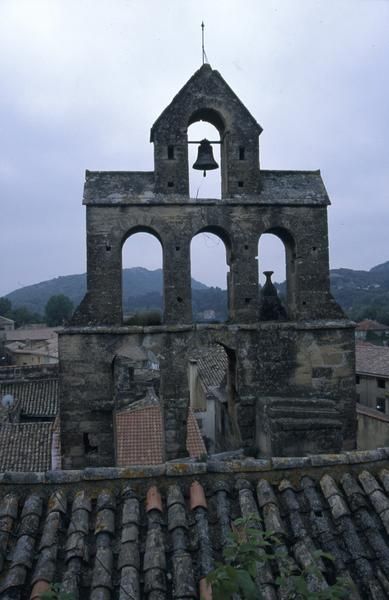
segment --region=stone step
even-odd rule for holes
[[[273,418],[292,417],[303,419],[306,418],[312,419],[329,418],[329,419],[334,418],[336,419],[339,418],[339,414],[337,410],[333,408],[321,409],[323,408],[317,408],[310,406],[305,408],[301,407],[290,406],[288,407],[268,407],[267,414]]]
[[[273,421],[273,426],[274,430],[284,430],[288,431],[293,430],[316,430],[341,429],[342,425],[341,420],[326,418],[312,419],[291,418],[287,417],[285,418],[280,418]]]

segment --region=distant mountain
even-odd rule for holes
[[[5,296],[11,301],[13,309],[22,306],[33,312],[43,314],[45,305],[50,297],[57,294],[63,294],[69,297],[75,306],[79,304],[86,291],[86,274],[75,274],[77,275],[62,276],[36,284],[17,289]],[[124,287],[123,294],[125,299],[134,296],[141,296],[155,292],[162,295],[162,281],[163,273],[161,269],[151,271],[141,267],[134,268],[124,269],[123,278],[123,283]],[[206,285],[192,279],[192,288],[198,290],[204,290],[208,289]]]
[[[370,318],[389,324],[389,261],[372,268],[368,271],[348,269],[334,269],[330,271],[331,290],[335,298],[349,316],[355,320]],[[78,275],[64,276],[15,290],[6,296],[11,302],[13,308],[24,306],[31,311],[43,314],[45,305],[49,298],[53,295],[62,293],[68,296],[77,307],[86,291],[86,274]],[[151,271],[144,268],[137,267],[124,270],[124,308],[126,312],[146,308],[160,308],[162,304],[162,269]],[[210,288],[192,278],[192,288],[197,291],[193,295],[194,311],[215,310],[218,318],[226,312],[226,291],[218,288]],[[276,285],[282,295],[285,289],[285,283]]]
[[[370,269],[369,271],[346,269],[333,269],[330,273],[331,290],[333,295],[337,301],[351,318],[355,320],[360,320],[364,318],[372,318],[385,323],[389,324],[389,260]]]

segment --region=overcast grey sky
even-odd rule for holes
[[[206,51],[212,67],[218,69],[264,129],[260,138],[261,166],[272,169],[320,169],[333,204],[329,211],[331,267],[369,268],[389,259],[388,230],[389,223],[388,114],[389,1],[385,0],[159,0],[2,0],[0,4],[0,200],[1,204],[0,267],[0,295],[22,286],[57,276],[85,271],[85,210],[81,204],[84,170],[153,170],[153,149],[149,141],[149,128],[175,94],[201,64],[201,19],[206,22]],[[200,239],[193,275],[206,283],[223,285],[225,275],[206,253],[213,240]],[[126,265],[158,266],[142,242],[135,256],[130,241],[125,246]],[[220,244],[213,250],[222,257],[223,249]],[[279,257],[269,258],[278,265]]]

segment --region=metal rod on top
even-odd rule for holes
[[[205,59],[206,55],[205,56],[204,41],[204,30],[205,26],[203,20],[201,24],[202,32],[202,62],[203,66],[205,63]]]

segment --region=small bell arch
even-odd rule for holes
[[[198,170],[202,170],[204,178],[206,176],[206,172],[210,170],[214,170],[219,168],[218,164],[214,158],[213,153],[211,142],[210,143],[205,137],[200,143],[198,150],[198,155],[196,160],[192,167],[193,169]]]
[[[193,198],[213,198],[220,199],[222,196],[222,174],[220,166],[221,164],[221,151],[222,147],[220,133],[213,123],[204,120],[195,121],[188,126],[187,135],[188,170],[189,186],[189,195]]]

